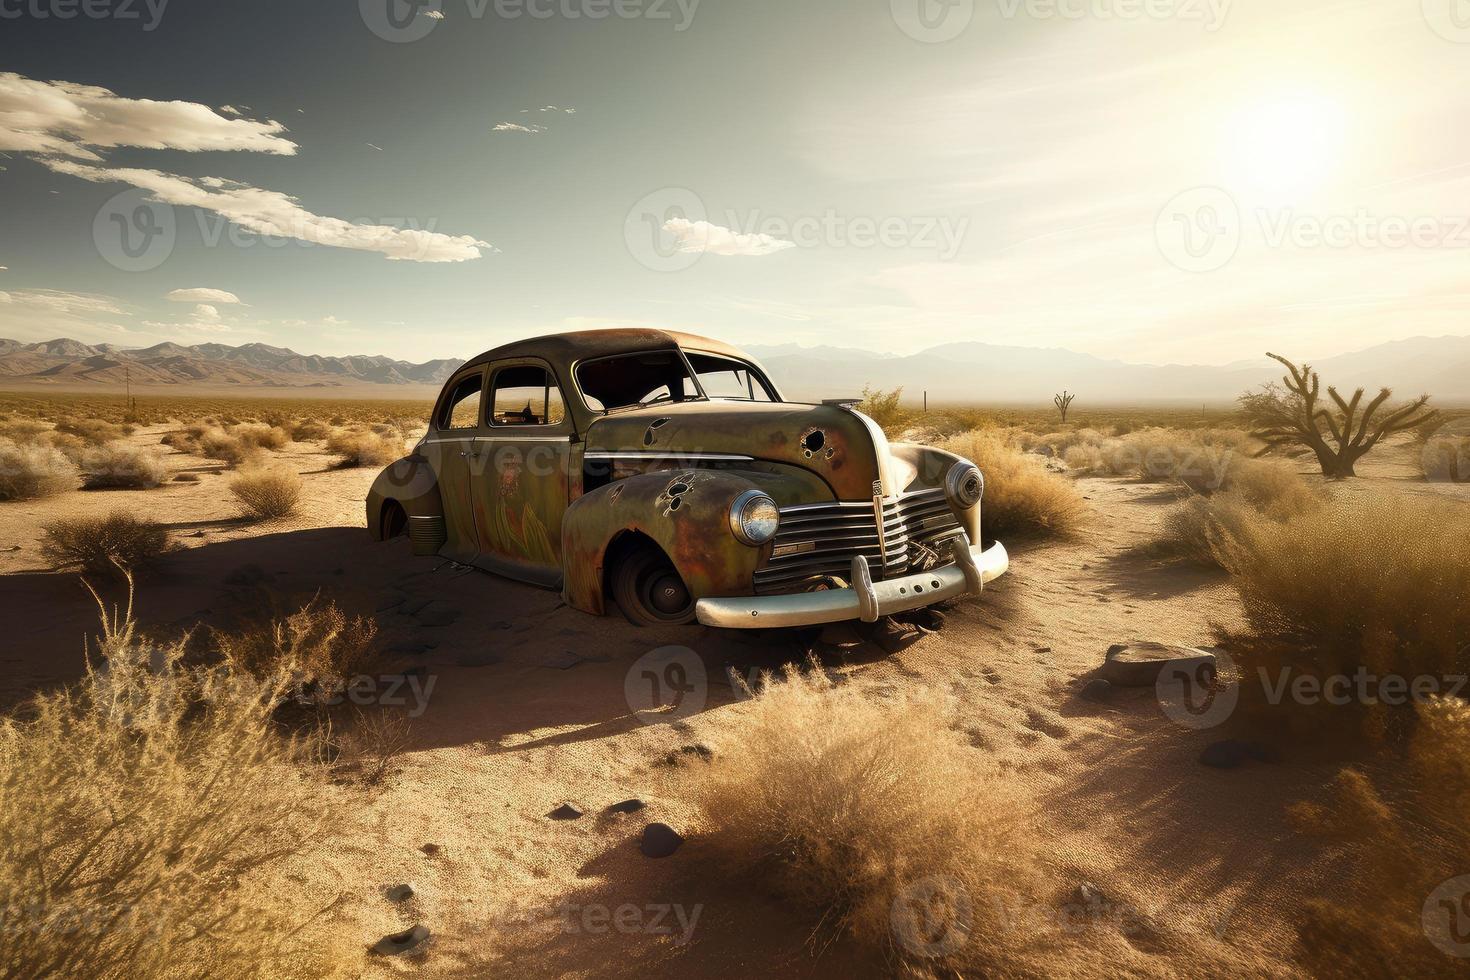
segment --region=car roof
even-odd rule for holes
[[[559,333],[515,341],[492,349],[469,360],[466,367],[517,357],[537,357],[565,366],[586,358],[675,347],[726,355],[751,360],[748,356],[735,347],[717,340],[680,332],[641,328],[613,328]]]

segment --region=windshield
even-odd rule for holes
[[[678,350],[663,350],[611,356],[585,362],[576,368],[577,382],[590,409],[603,412],[670,401],[703,400],[702,395],[692,381],[685,360]]]
[[[688,351],[687,357],[697,377],[700,387],[709,398],[716,399],[755,401],[772,401],[776,399],[760,374],[749,364],[729,357]]]

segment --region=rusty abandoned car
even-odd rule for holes
[[[1007,570],[1008,554],[1000,542],[984,548],[979,534],[984,478],[973,462],[917,444],[890,444],[877,424],[845,403],[787,403],[757,363],[729,345],[689,335],[645,329],[614,329],[553,335],[504,345],[470,360],[451,376],[438,399],[426,434],[410,455],[384,469],[367,497],[367,527],[378,541],[408,534],[414,554],[441,556],[561,592],[569,606],[594,614],[604,614],[609,597],[637,625],[700,623],[737,628],[800,626],[855,619],[868,621],[980,590]]]

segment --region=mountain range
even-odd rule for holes
[[[856,395],[866,386],[880,389],[905,388],[905,401],[917,401],[926,394],[931,403],[1049,404],[1053,394],[1065,388],[1078,394],[1079,403],[1123,405],[1229,403],[1245,390],[1281,377],[1282,367],[1264,357],[1223,365],[1158,365],[1136,364],[1060,349],[959,342],[934,347],[911,355],[889,355],[855,348],[745,345],[760,360],[787,396],[805,400]],[[65,385],[220,386],[287,388],[380,385],[441,385],[463,360],[443,359],[414,363],[382,356],[320,356],[257,343],[235,346],[213,343],[186,346],[167,342],[139,350],[61,339],[29,344],[0,339],[0,385]],[[1362,385],[1372,393],[1385,384],[1404,397],[1428,391],[1439,404],[1470,404],[1470,336],[1416,337],[1313,361],[1326,383],[1348,392]]]

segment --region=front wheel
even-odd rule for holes
[[[639,548],[623,557],[614,568],[610,585],[614,600],[630,622],[640,626],[681,625],[693,622],[695,601],[676,569],[659,550],[648,548]]]

